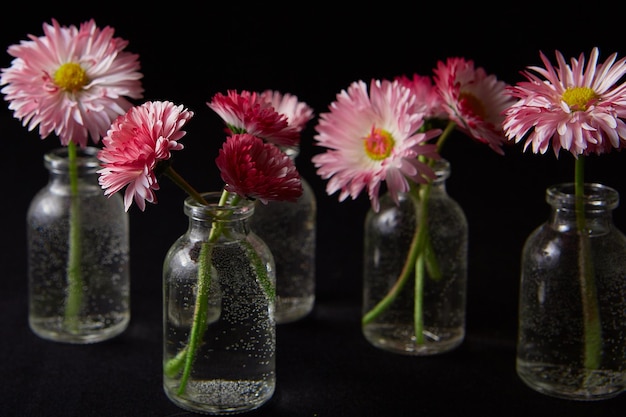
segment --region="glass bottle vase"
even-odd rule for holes
[[[255,213],[251,221],[251,227],[263,240],[270,248],[276,262],[276,322],[279,324],[297,321],[305,317],[313,310],[315,301],[315,261],[316,239],[316,221],[317,205],[315,195],[310,185],[305,179],[301,178],[303,193],[297,202],[277,201],[271,201],[266,204],[256,203]],[[287,152],[292,159],[296,158],[298,150],[288,149]]]
[[[430,355],[450,351],[462,343],[465,333],[467,278],[468,225],[465,215],[458,203],[447,194],[445,183],[450,174],[450,163],[443,159],[435,162],[434,169],[437,175],[430,184],[417,186],[408,193],[400,193],[397,205],[387,193],[382,196],[378,213],[371,208],[366,217],[364,230],[363,307],[362,331],[366,339],[375,347],[395,353],[410,355]]]
[[[204,197],[209,205],[201,204],[188,197],[184,203],[184,212],[189,217],[188,229],[169,249],[163,265],[164,336],[163,351],[164,390],[169,399],[181,408],[198,413],[215,414],[238,413],[258,408],[271,398],[275,389],[276,322],[274,317],[275,269],[273,256],[267,245],[249,229],[249,221],[254,212],[254,203],[246,200],[219,205],[220,193],[205,193]]]
[[[106,197],[98,183],[97,171],[100,167],[96,147],[77,149],[75,163],[70,161],[68,147],[56,149],[44,155],[44,164],[49,172],[49,182],[32,198],[27,215],[27,242],[29,325],[32,331],[42,338],[58,342],[77,343],[93,343],[109,339],[121,333],[127,328],[130,318],[129,224],[121,196],[117,195]],[[76,168],[76,176],[70,174],[72,166]]]
[[[521,278],[519,292],[519,318],[516,366],[517,373],[526,385],[538,392],[555,397],[574,400],[598,400],[612,397],[626,390],[626,237],[613,224],[612,213],[619,203],[619,196],[616,190],[600,184],[585,184],[583,198],[576,198],[574,184],[568,183],[547,187],[546,200],[550,207],[549,219],[532,232],[524,244],[521,261]]]

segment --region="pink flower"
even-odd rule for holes
[[[261,139],[250,134],[244,133],[228,137],[219,152],[216,163],[221,172],[221,177],[226,184],[225,189],[246,198],[258,199],[266,205],[269,200],[296,201],[303,193],[300,177],[292,160],[276,146],[266,143]]]
[[[167,101],[163,102],[155,101],[131,108],[126,114],[117,118],[113,123],[102,141],[103,147],[98,156],[103,166],[99,171],[99,183],[105,191],[105,195],[111,195],[127,186],[124,198],[125,207],[127,211],[134,200],[140,210],[145,211],[145,201],[155,204],[157,200],[154,191],[159,189],[155,171],[159,163],[170,159],[172,150],[181,150],[184,146],[178,142],[186,133],[182,128],[193,116],[193,112],[187,110],[181,105],[177,106]]]
[[[229,133],[249,133],[275,145],[289,147],[298,146],[300,138],[300,134],[297,128],[289,125],[287,116],[279,113],[255,92],[243,91],[239,93],[234,90],[229,90],[226,95],[219,93],[215,94],[212,99],[207,105],[219,115],[226,124]]]
[[[479,142],[487,144],[490,148],[499,154],[503,154],[502,146],[506,141],[502,127],[503,116],[502,112],[514,102],[505,92],[506,84],[498,79],[493,75],[487,75],[483,68],[475,68],[472,60],[466,60],[462,58],[448,58],[446,62],[439,61],[434,72],[434,78],[435,84],[443,98],[444,106],[448,113],[449,119],[456,123],[461,131]]]
[[[369,87],[362,81],[352,83],[347,89],[340,92],[329,106],[330,112],[321,114],[316,128],[317,134],[314,138],[320,146],[327,148],[326,152],[316,155],[312,159],[318,174],[324,179],[329,179],[326,190],[329,195],[339,191],[339,202],[350,196],[355,200],[366,187],[373,210],[379,211],[379,192],[381,184],[385,181],[391,197],[398,203],[398,193],[409,191],[409,179],[417,183],[425,183],[436,176],[428,164],[421,161],[417,157],[439,158],[434,145],[426,142],[439,134],[440,130],[429,130],[423,133],[417,133],[424,123],[423,114],[414,112],[416,95],[397,81],[372,80]]]
[[[598,48],[593,48],[586,68],[583,53],[577,59],[571,58],[571,66],[567,64],[562,54],[556,50],[557,67],[553,66],[541,51],[540,56],[546,68],[532,66],[521,73],[527,80],[507,89],[509,94],[519,100],[506,110],[503,125],[507,138],[517,143],[525,138],[524,150],[531,146],[534,153],[545,153],[550,144],[557,158],[562,148],[576,156],[583,154],[600,154],[623,147],[626,139],[626,126],[623,120],[626,115],[626,83],[616,84],[626,73],[626,57],[615,62],[617,54],[613,54],[601,65],[597,64],[599,53]]]
[[[298,100],[297,96],[287,93],[283,94],[277,91],[267,90],[260,94],[260,98],[264,100],[273,107],[275,111],[286,116],[287,118],[288,125],[294,128],[299,132],[303,130],[308,122],[314,117],[313,109],[305,103]]]
[[[414,74],[412,79],[405,75],[397,76],[395,79],[402,85],[410,89],[412,93],[416,96],[415,105],[415,111],[424,113],[424,119],[448,119],[448,114],[444,106],[443,100],[438,90],[433,84],[431,77]]]
[[[43,24],[44,37],[29,36],[30,40],[8,47],[8,53],[14,58],[10,67],[2,69],[0,80],[5,99],[10,102],[9,107],[30,131],[38,126],[42,140],[54,132],[65,147],[71,141],[85,148],[89,137],[97,144],[116,117],[125,113],[132,105],[126,97],[137,99],[142,97],[143,91],[140,81],[142,75],[139,71],[138,55],[123,51],[129,42],[120,38],[114,38],[114,29],[108,26],[103,29],[98,28],[93,19],[79,26],[62,27],[54,18],[51,24]]]

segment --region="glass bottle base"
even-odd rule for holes
[[[224,380],[196,381],[189,381],[185,395],[179,395],[177,392],[179,380],[171,380],[166,378],[164,382],[164,392],[169,399],[180,408],[197,413],[216,415],[225,415],[242,413],[256,409],[269,401],[275,391],[275,385],[266,383],[268,381]]]
[[[89,344],[104,341],[112,338],[120,334],[127,329],[130,319],[130,314],[122,314],[112,317],[96,317],[82,318],[74,329],[70,329],[64,322],[63,317],[39,318],[29,317],[29,326],[32,332],[38,336],[44,339],[57,342],[79,344]]]
[[[275,319],[277,324],[281,324],[293,322],[301,319],[308,315],[313,309],[315,300],[315,296],[303,297],[283,297],[277,296],[276,298]]]
[[[417,344],[412,325],[386,324],[369,324],[362,327],[362,332],[365,337],[373,346],[390,352],[408,355],[424,356],[444,353],[452,350],[457,347],[463,342],[465,334],[465,327],[460,327],[445,329],[432,329],[426,328],[423,332],[425,338],[424,343]]]
[[[532,362],[526,362],[518,359],[516,363],[516,370],[519,377],[527,386],[540,393],[550,396],[563,399],[585,401],[601,400],[612,398],[626,391],[626,371],[622,372],[599,370],[586,372],[580,369],[576,369],[566,366]]]

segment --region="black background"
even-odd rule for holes
[[[99,26],[113,26],[116,36],[129,40],[128,51],[140,54],[145,100],[171,100],[196,112],[182,141],[187,149],[174,154],[174,167],[199,190],[215,190],[223,186],[213,160],[224,139],[221,119],[205,105],[215,93],[230,89],[258,91],[272,89],[296,95],[318,114],[326,111],[337,94],[355,80],[391,78],[403,74],[431,75],[437,61],[454,55],[469,59],[507,83],[522,81],[519,71],[530,65],[542,65],[538,51],[544,51],[553,62],[557,48],[568,58],[600,48],[600,62],[616,51],[620,59],[626,52],[622,15],[616,7],[596,1],[574,10],[571,5],[518,3],[495,8],[478,3],[455,5],[442,2],[401,5],[387,1],[372,5],[344,6],[307,2],[278,6],[266,3],[205,5],[183,2],[128,8],[130,2],[83,2],[79,8],[58,3],[35,7],[28,2],[12,3],[0,27],[0,49],[26,39],[26,34],[43,35],[42,24],[55,18],[63,25],[77,25],[93,17]],[[313,314],[299,322],[278,327],[278,388],[271,401],[251,416],[331,416],[452,415],[471,411],[482,415],[624,415],[626,398],[587,403],[551,399],[528,389],[516,376],[514,367],[520,254],[525,237],[548,216],[544,195],[547,185],[573,180],[574,164],[571,155],[523,153],[521,145],[507,147],[503,157],[455,132],[442,153],[453,164],[447,192],[464,208],[470,229],[467,339],[458,350],[438,357],[406,357],[383,352],[368,345],[359,332],[363,222],[369,203],[366,196],[341,202],[325,193],[326,183],[317,176],[310,157],[323,150],[313,144],[314,119],[303,134],[297,168],[313,187],[318,200],[317,301]],[[115,340],[91,346],[62,345],[37,339],[27,327],[25,215],[31,198],[48,180],[42,161],[43,153],[60,145],[56,136],[41,140],[36,131],[28,132],[4,105],[0,109],[3,178],[0,217],[3,223],[0,334],[0,404],[3,416],[62,416],[189,415],[169,402],[161,390],[161,263],[168,248],[188,225],[182,210],[183,193],[164,178],[156,205],[148,205],[145,212],[131,207],[132,320],[128,330]],[[601,182],[626,195],[622,152],[587,158],[587,181]],[[613,212],[617,227],[626,231],[626,205]],[[10,67],[11,56],[0,54],[0,67]]]

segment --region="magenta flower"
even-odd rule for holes
[[[408,179],[417,183],[425,183],[436,176],[428,164],[421,161],[418,157],[439,158],[434,146],[426,142],[439,134],[439,129],[418,133],[423,123],[423,114],[411,111],[415,105],[415,96],[397,81],[372,80],[369,87],[362,81],[355,82],[340,93],[329,107],[330,112],[320,114],[315,137],[319,146],[327,148],[326,152],[316,155],[312,159],[320,176],[329,180],[326,190],[329,195],[339,191],[339,200],[343,201],[349,196],[355,199],[366,188],[373,208],[378,212],[380,185],[385,182],[394,201],[398,201],[398,193],[409,191]]]
[[[300,177],[292,160],[276,146],[266,143],[261,139],[250,134],[244,133],[228,137],[218,155],[215,162],[221,172],[221,176],[225,183],[226,190],[246,198],[258,199],[266,205],[269,200],[290,201],[296,201],[303,192]]]
[[[156,203],[157,199],[154,191],[160,189],[155,172],[159,163],[170,159],[172,150],[183,150],[183,145],[177,141],[187,134],[182,128],[193,116],[193,112],[187,110],[181,105],[177,106],[168,101],[160,102],[145,102],[143,105],[131,108],[127,113],[114,121],[102,142],[104,147],[98,155],[103,167],[99,172],[99,182],[106,195],[112,195],[127,186],[124,198],[125,207],[127,211],[134,200],[141,211],[145,211],[145,201]]]
[[[571,66],[567,64],[562,54],[556,50],[557,67],[553,66],[541,51],[540,56],[546,68],[532,66],[521,73],[527,80],[512,87],[507,91],[518,101],[506,110],[503,124],[507,138],[517,143],[525,139],[524,151],[530,146],[534,153],[544,153],[551,146],[557,158],[560,150],[564,149],[576,156],[583,154],[600,154],[623,147],[626,139],[626,126],[623,120],[626,116],[626,83],[617,83],[626,73],[626,57],[617,61],[615,52],[601,65],[597,64],[599,53],[598,48],[593,48],[585,68],[585,58],[582,53],[578,59],[571,58]]]
[[[482,67],[475,68],[473,61],[460,58],[448,58],[445,62],[439,61],[434,72],[434,81],[442,96],[445,108],[448,113],[448,118],[456,124],[460,130],[475,140],[486,144],[493,150],[499,154],[503,154],[502,146],[506,141],[502,127],[503,116],[502,112],[514,102],[505,92],[506,84],[498,80],[495,75],[487,75]]]
[[[290,126],[286,115],[278,113],[265,99],[255,92],[243,91],[239,93],[234,90],[229,90],[226,95],[219,93],[215,94],[212,99],[207,105],[219,115],[226,124],[229,133],[249,133],[275,145],[290,147],[299,145],[300,133],[296,126]]]
[[[30,131],[38,126],[42,140],[54,132],[59,138],[63,147],[73,142],[82,147],[86,147],[89,136],[95,144],[104,135],[113,120],[132,106],[127,97],[135,99],[142,98],[143,90],[140,81],[141,77],[138,55],[123,51],[129,43],[121,38],[114,38],[114,30],[110,27],[98,28],[94,20],[87,21],[79,26],[61,26],[54,18],[51,24],[43,24],[44,36],[29,35],[29,40],[10,46],[7,51],[14,58],[10,67],[1,69],[0,84],[6,100],[10,102],[9,107]]]

